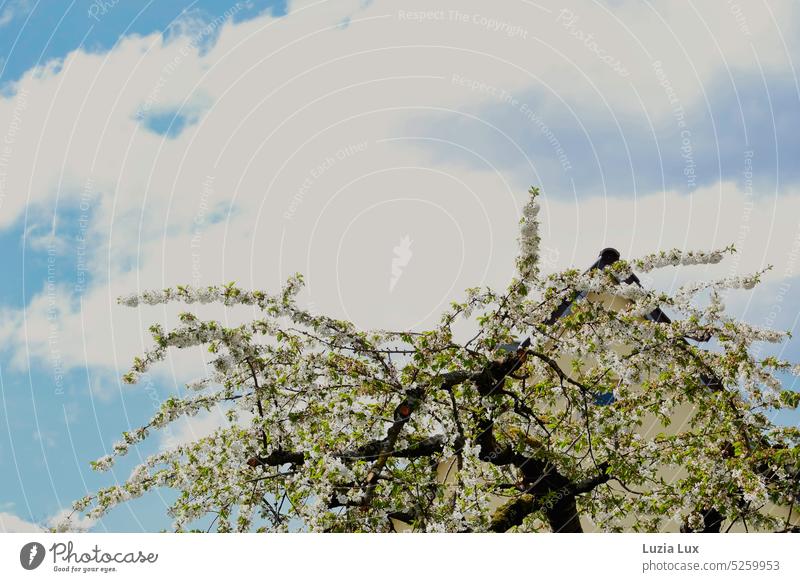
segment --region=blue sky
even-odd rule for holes
[[[800,92],[795,74],[797,15],[789,2],[736,19],[724,2],[688,19],[670,3],[615,2],[617,21],[592,2],[574,3],[577,21],[566,27],[558,12],[521,3],[491,8],[497,20],[524,26],[526,36],[502,35],[480,20],[491,9],[479,3],[458,3],[471,21],[409,22],[391,2],[260,2],[50,1],[0,0],[0,162],[0,243],[6,275],[0,280],[0,466],[7,476],[0,484],[0,517],[17,530],[42,524],[85,493],[125,478],[133,465],[171,440],[158,434],[120,462],[113,475],[92,473],[88,462],[105,454],[123,431],[145,422],[161,400],[201,373],[202,355],[192,353],[155,369],[152,384],[131,388],[119,383],[133,356],[149,345],[145,330],[152,321],[173,322],[176,310],[149,308],[134,312],[115,306],[115,296],[150,287],[228,282],[274,290],[289,273],[303,271],[310,282],[307,298],[319,309],[374,327],[425,325],[461,289],[479,284],[503,285],[512,271],[519,206],[530,183],[544,189],[544,242],[549,267],[588,266],[604,246],[616,246],[625,256],[673,247],[741,246],[735,263],[711,271],[666,273],[648,283],[670,288],[692,276],[721,276],[776,265],[759,294],[731,294],[730,307],[754,323],[798,332],[800,256],[793,246],[800,238],[800,140]],[[98,530],[131,531],[168,529],[164,492],[115,511],[94,526]],[[390,285],[392,249],[407,236],[414,254],[400,280]],[[623,58],[632,76],[620,78],[601,61],[595,49]],[[214,427],[216,420],[202,417],[194,424],[174,428],[178,439]],[[800,343],[794,338],[782,354],[800,359]],[[597,46],[576,39],[578,29],[592,30]],[[680,124],[663,79],[674,92],[685,126]],[[689,128],[690,156],[683,150]]]
[[[231,8],[237,6],[237,2],[226,0],[199,0],[192,2],[159,2],[152,0],[113,0],[109,1],[81,0],[49,2],[38,0],[4,0],[0,5],[0,52],[3,56],[0,69],[0,81],[5,82],[16,80],[31,68],[58,59],[79,48],[98,53],[108,51],[123,36],[173,33],[182,20],[190,17],[210,21]],[[234,21],[251,18],[267,11],[276,14],[284,14],[286,7],[285,0],[252,0],[238,3],[241,8],[232,15]]]
[[[6,477],[0,487],[0,513],[8,512],[35,524],[43,524],[78,497],[109,483],[108,476],[88,471],[88,461],[106,454],[122,430],[154,414],[152,396],[141,391],[122,390],[117,374],[105,369],[63,368],[63,378],[55,378],[54,366],[32,364],[26,372],[13,369],[7,345],[0,349],[1,408],[0,464]],[[33,68],[59,61],[77,49],[101,54],[113,48],[122,36],[159,34],[170,38],[187,18],[211,22],[230,9],[235,23],[265,14],[284,15],[287,6],[280,0],[170,2],[127,0],[115,3],[80,0],[57,2],[3,0],[0,4],[0,86],[6,88]],[[24,234],[46,236],[52,226],[68,240],[78,237],[79,208],[65,205],[45,209],[36,208],[0,233],[4,269],[13,274],[0,279],[0,309],[23,309],[35,295],[47,290],[49,254],[46,247],[26,245]],[[154,531],[170,526],[160,494],[133,502],[131,508],[116,512],[95,527],[102,531]],[[72,286],[71,301],[79,302],[82,291],[76,289],[77,255],[60,251],[54,277],[59,285]],[[145,123],[154,132],[169,136],[179,134],[186,119],[174,114],[150,116]],[[157,444],[146,444],[136,456],[122,461],[116,478],[123,479],[135,464],[157,449]],[[166,397],[167,391],[159,384],[154,385],[158,397]],[[92,285],[90,272],[86,273],[85,285]]]

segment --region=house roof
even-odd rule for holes
[[[587,273],[595,269],[602,270],[620,260],[621,254],[615,249],[610,247],[601,250],[596,261],[584,272]],[[545,322],[546,324],[551,325],[569,311],[574,302],[585,297],[585,293],[581,293],[576,296],[566,298],[553,312]],[[671,323],[670,318],[657,306],[648,316],[647,318],[659,323]],[[642,288],[640,280],[635,274],[632,274],[622,282],[629,284],[635,284]]]
[[[618,250],[609,247],[600,251],[597,260],[584,272],[587,273],[595,269],[601,270],[619,261],[621,256]],[[587,293],[581,293],[565,299],[552,313],[545,323],[551,325],[568,312],[574,303],[584,298]],[[702,383],[713,390],[722,388],[723,384],[713,372],[709,371],[709,374],[703,374],[700,379]],[[665,314],[661,308],[657,307],[645,317],[653,322],[666,324],[671,323],[671,319]],[[629,284],[635,284],[642,288],[641,282],[637,276],[633,273],[622,282]],[[709,337],[703,338],[687,338],[703,342],[708,341]],[[597,404],[607,404],[613,401],[613,396],[610,401],[602,401],[598,400]],[[519,349],[523,344],[514,343],[514,349]],[[600,399],[603,395],[595,395]],[[530,342],[529,338],[525,341]]]

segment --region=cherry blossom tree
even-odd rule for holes
[[[177,531],[189,530],[203,518],[219,531],[393,531],[399,528],[431,532],[582,531],[581,519],[601,531],[658,531],[677,520],[685,531],[724,531],[736,522],[757,530],[786,531],[792,523],[765,510],[769,506],[793,507],[800,488],[800,429],[771,423],[770,412],[798,407],[800,394],[784,387],[780,379],[799,372],[788,360],[760,356],[759,342],[782,342],[789,334],[756,327],[725,314],[724,297],[728,289],[752,288],[763,274],[692,283],[669,293],[642,288],[634,274],[672,266],[717,263],[733,248],[710,252],[664,252],[629,261],[615,260],[586,272],[571,269],[545,276],[539,271],[538,191],[532,188],[521,221],[517,274],[506,289],[472,288],[442,313],[437,325],[428,331],[358,330],[352,323],[313,313],[296,304],[303,278],[294,275],[278,294],[245,290],[233,285],[204,288],[177,287],[121,298],[130,307],[170,303],[250,305],[261,315],[245,325],[230,327],[183,312],[175,330],[152,325],[153,348],[135,360],[124,381],[133,384],[172,349],[206,345],[213,356],[213,374],[187,385],[187,396],[168,398],[144,427],[124,433],[111,454],[92,463],[101,472],[151,434],[182,417],[221,407],[231,422],[208,436],[151,456],[124,481],[75,502],[74,513],[97,518],[122,503],[164,486],[179,493],[169,511]],[[673,430],[644,430],[651,424],[667,427],[680,407],[692,409],[689,420]],[[624,298],[622,306],[590,298]]]

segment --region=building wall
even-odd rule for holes
[[[691,403],[684,403],[674,408],[670,424],[665,426],[654,414],[646,416],[641,426],[636,427],[635,431],[648,441],[660,433],[672,435],[689,429],[695,409]],[[437,480],[448,488],[457,487],[457,473],[456,458],[453,457],[439,463],[437,467]],[[785,521],[791,512],[793,525],[800,525],[800,511],[784,506],[769,505],[763,508],[762,513],[779,517]],[[673,466],[662,466],[657,469],[657,475],[669,483],[683,478],[687,475],[684,468]],[[607,308],[620,309],[627,305],[628,301],[617,296],[602,296],[591,294],[585,299],[591,301],[602,301]],[[490,508],[493,512],[511,498],[494,494],[489,501]],[[563,354],[556,360],[563,371],[572,370],[572,359],[569,354]],[[580,517],[583,532],[595,532],[599,531],[594,523],[585,515]],[[665,523],[662,532],[679,532],[680,524],[672,520]],[[398,520],[393,520],[394,527],[399,532],[411,531],[411,525]],[[632,530],[637,516],[631,516],[621,522],[624,530]],[[737,521],[729,531],[734,532],[744,532],[748,530],[741,521]],[[628,353],[631,348],[621,343],[615,349],[621,355]],[[586,361],[587,366],[591,366],[594,362]],[[644,389],[639,385],[639,390]],[[749,531],[753,531],[751,526]]]

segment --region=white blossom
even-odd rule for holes
[[[109,454],[91,464],[101,472],[148,437],[170,429],[175,421],[209,410],[227,421],[211,434],[148,456],[127,478],[74,502],[73,510],[92,519],[160,487],[178,492],[168,511],[177,531],[191,529],[196,521],[212,515],[216,530],[388,531],[395,511],[413,515],[407,525],[421,531],[487,531],[498,517],[497,506],[530,493],[552,504],[572,494],[583,520],[605,530],[657,530],[671,518],[696,530],[702,526],[701,510],[711,504],[733,520],[745,499],[755,506],[773,498],[785,503],[798,494],[787,478],[796,471],[780,452],[798,446],[800,436],[794,428],[772,425],[769,414],[796,404],[796,398],[784,388],[780,374],[800,367],[756,352],[757,342],[782,342],[786,333],[743,322],[725,313],[725,290],[755,286],[763,272],[689,284],[672,293],[624,282],[630,274],[673,265],[714,264],[733,248],[708,252],[671,250],[593,270],[570,269],[540,277],[537,191],[533,189],[521,215],[516,279],[504,292],[473,288],[444,308],[429,330],[359,330],[353,323],[315,313],[296,304],[303,278],[295,275],[276,293],[243,289],[233,284],[144,291],[118,299],[122,305],[199,304],[248,305],[255,315],[251,321],[237,327],[184,311],[173,324],[151,325],[152,347],[134,360],[125,382],[151,381],[150,372],[174,350],[204,345],[211,354],[206,375],[165,399],[145,424],[124,432]],[[522,531],[547,530],[546,504],[509,526]],[[567,485],[546,490],[529,470],[542,462]],[[596,484],[590,492],[574,495],[570,486],[597,479],[602,469],[617,482]],[[777,481],[766,482],[745,459],[761,458]],[[747,522],[766,529],[770,519],[753,508]],[[652,320],[656,307],[668,312],[672,322]],[[671,424],[676,411],[689,408],[692,416]],[[568,299],[560,318],[550,317]],[[679,466],[671,481],[661,477]],[[753,451],[741,451],[748,439]]]
[[[517,261],[517,267],[521,280],[526,281],[536,278],[538,271],[540,237],[538,220],[539,206],[537,200],[538,190],[531,188],[530,197],[523,209],[520,225],[519,244],[519,255]]]

